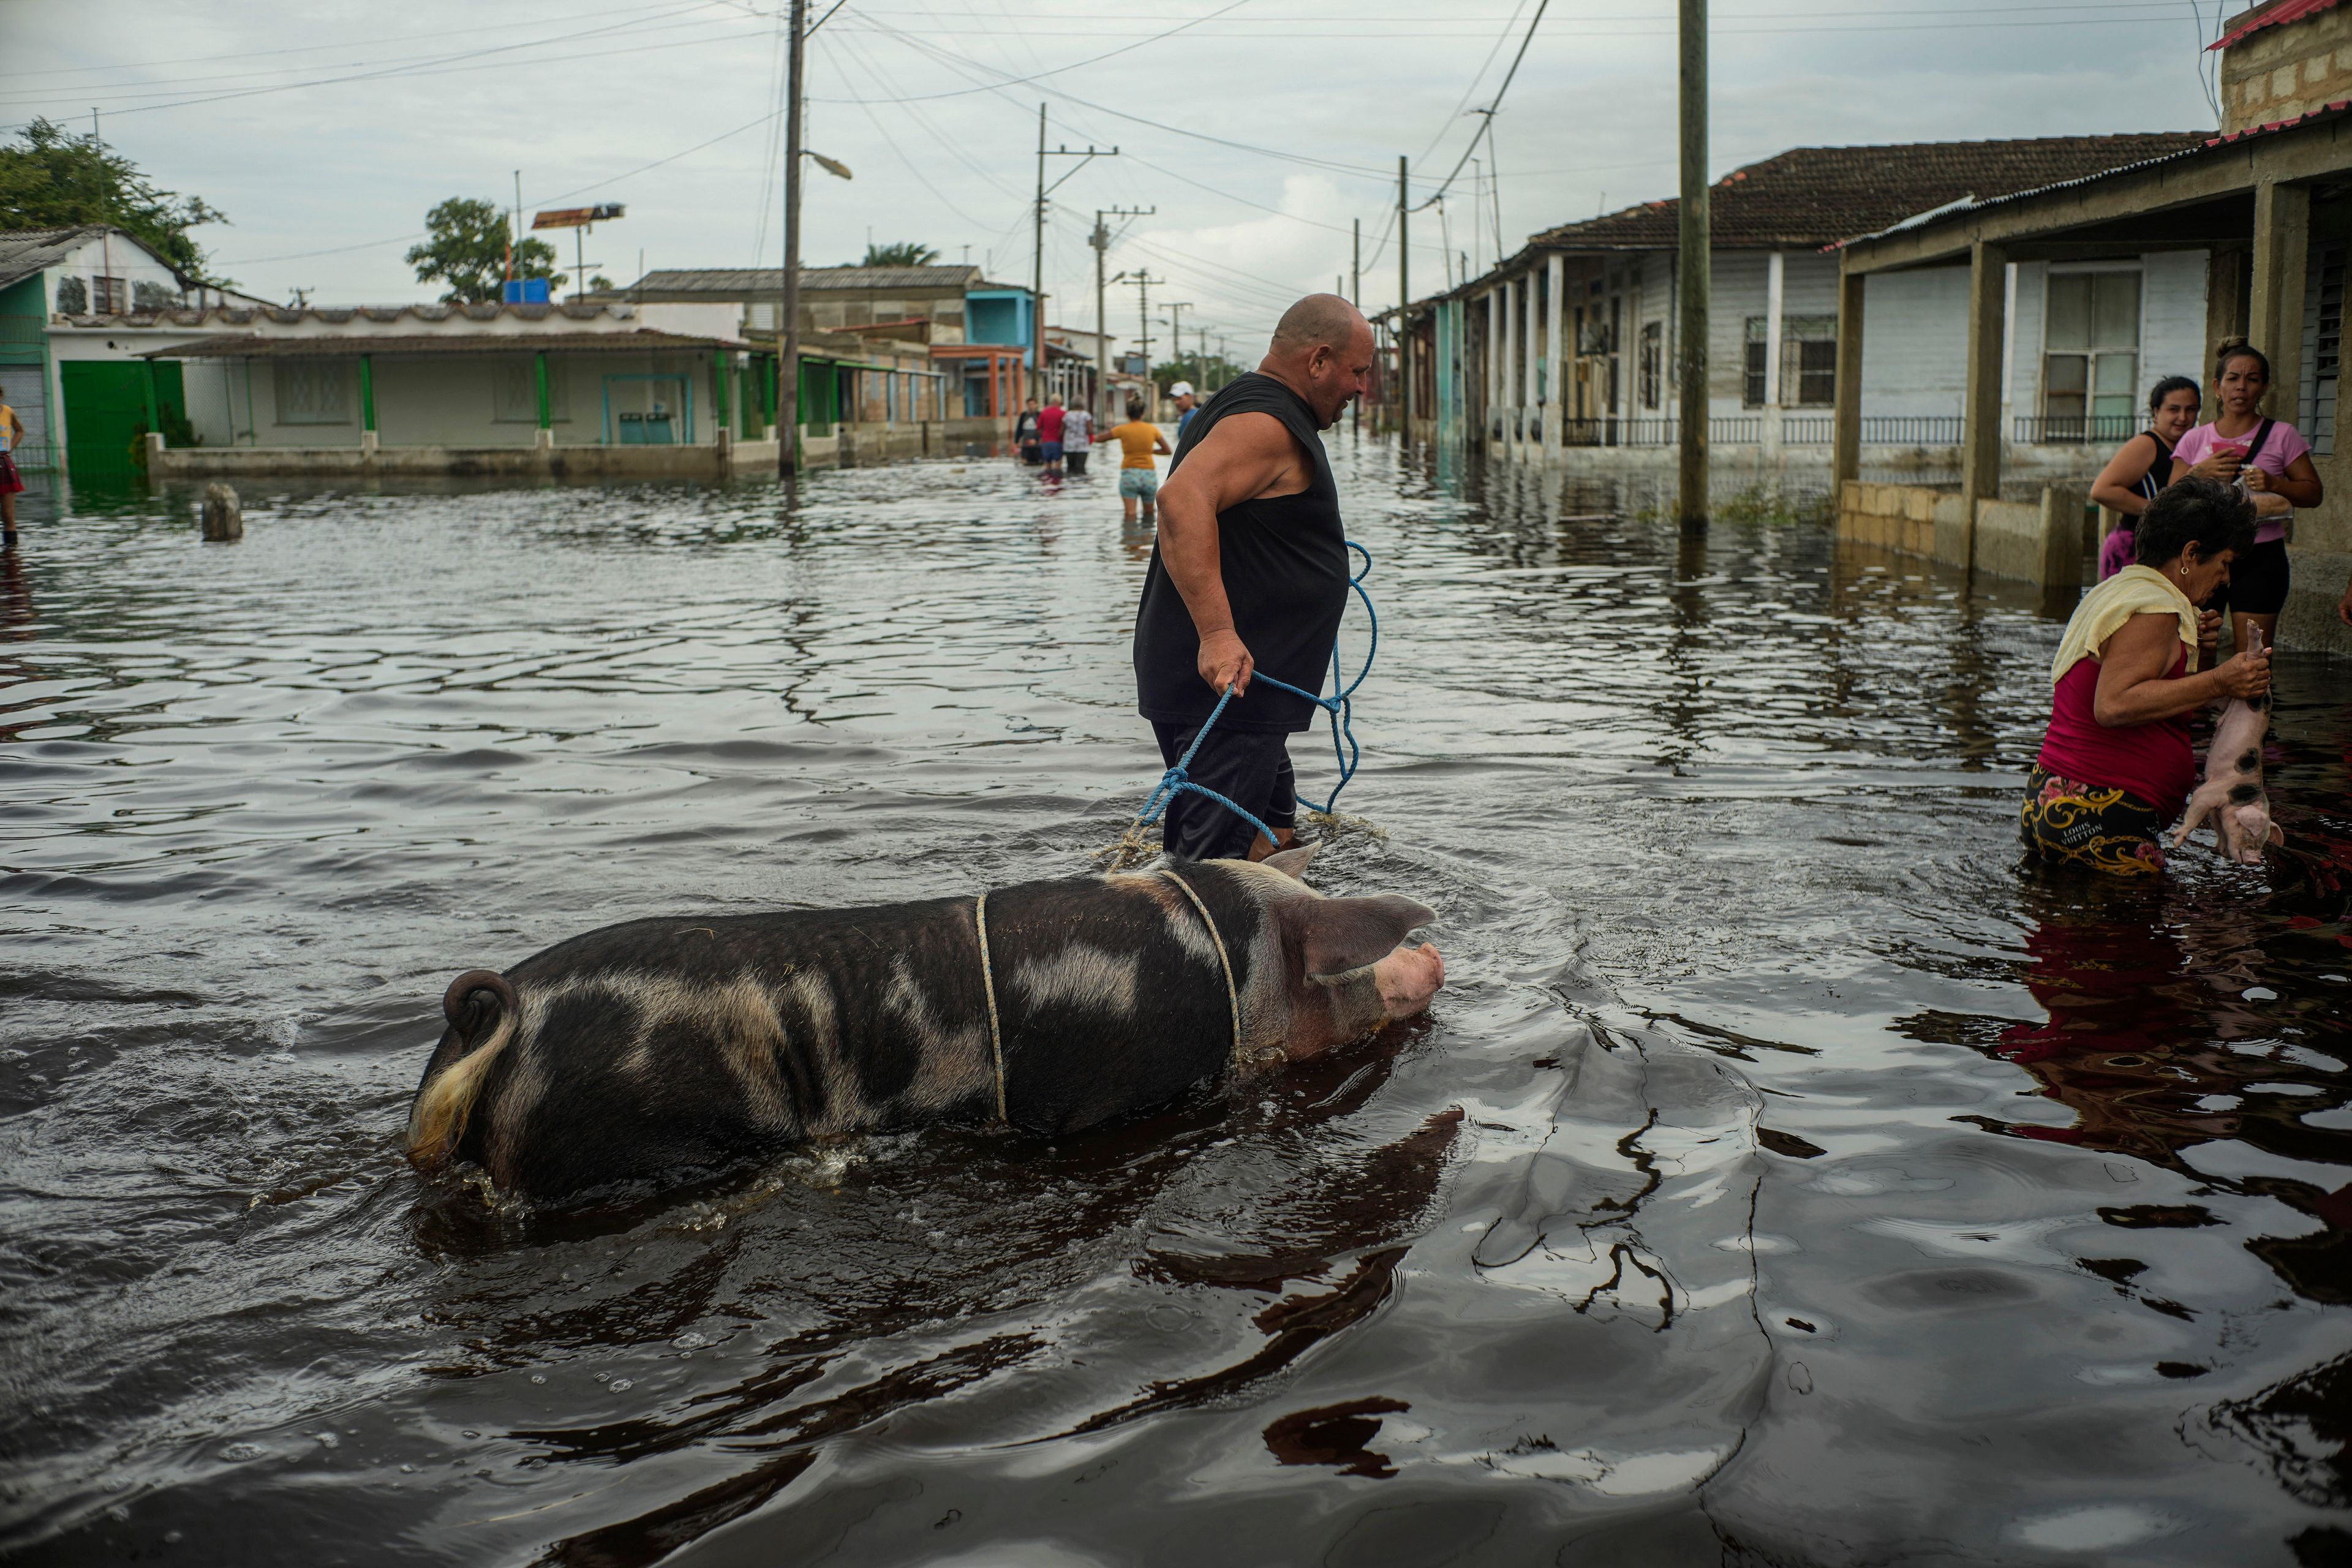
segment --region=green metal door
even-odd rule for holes
[[[66,421],[68,470],[75,479],[126,478],[144,472],[141,439],[149,428],[149,363],[66,360],[58,364]],[[176,362],[160,362],[152,365],[156,407],[164,428],[185,427],[186,416],[182,366]]]

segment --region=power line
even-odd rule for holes
[[[1012,77],[1002,82],[942,92],[853,101],[893,105],[962,97],[1007,87],[1037,83],[1048,77],[1083,68],[1160,42],[1235,10],[1252,0],[1232,0],[1218,11],[1087,58],[1019,77]],[[877,24],[870,30],[903,39],[905,35],[885,24]],[[819,100],[815,101],[843,101],[835,100]]]
[[[295,82],[263,85],[157,103],[141,104],[110,110],[119,116],[218,102],[316,87],[404,77],[512,68],[512,62],[481,63],[481,57],[570,43],[631,29],[633,24],[618,23],[557,39],[541,38],[440,56],[417,58],[423,64],[392,63],[379,68]],[[658,45],[637,44],[622,50],[593,51],[582,55],[549,56],[524,64],[547,64],[620,53],[637,54],[659,48],[670,48],[740,40],[740,33],[724,37],[682,40]],[[707,7],[713,0],[698,0],[694,4],[663,15],[675,16]],[[100,92],[101,98],[147,97],[156,95]],[[449,67],[445,72],[426,68],[437,65]]]
[[[1491,127],[1493,115],[1497,111],[1525,57],[1549,5],[1549,0],[1539,0],[1518,49],[1494,98],[1483,113],[1486,126]],[[1476,147],[1479,137],[1475,132],[1461,158],[1433,195],[1417,210],[1423,210],[1443,196],[1461,173]]]

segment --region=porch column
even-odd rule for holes
[[[1500,289],[1490,289],[1486,296],[1486,320],[1481,355],[1484,395],[1477,419],[1481,450],[1487,439],[1501,400],[1499,386],[1499,356],[1503,337]]]
[[[534,444],[541,448],[552,447],[551,408],[548,375],[547,355],[543,350],[534,354],[537,408],[537,431]]]
[[[142,386],[145,402],[146,429],[152,435],[160,433],[160,405],[155,362],[152,359],[144,359],[142,363],[144,369]]]
[[[1540,372],[1541,342],[1538,335],[1540,324],[1538,275],[1531,269],[1523,278],[1525,328],[1523,338],[1523,393],[1520,416],[1517,423],[1517,433],[1523,448],[1530,442],[1526,427],[1527,415],[1538,407],[1540,400]]]
[[[1972,568],[1978,502],[1998,498],[2003,433],[1999,426],[2003,396],[2000,376],[2006,337],[2007,252],[2001,245],[1979,240],[1971,244],[1962,456],[1962,517],[1958,536],[1948,553],[1939,539],[1937,554],[1966,570]]]
[[[2256,185],[2249,340],[2270,359],[2273,380],[2263,408],[2271,417],[2293,423],[2299,414],[2302,339],[2304,327],[2310,216],[2310,192],[2308,186],[2286,185],[2266,180]]]
[[[362,426],[361,438],[362,451],[373,454],[380,445],[373,393],[372,354],[361,354],[359,363],[360,396]]]
[[[1866,275],[1842,269],[1840,279],[1832,441],[1832,491],[1859,478],[1865,287]],[[1833,503],[1843,505],[1842,494],[1833,494]]]
[[[1775,460],[1780,457],[1783,422],[1781,363],[1784,351],[1783,321],[1785,307],[1785,259],[1783,252],[1773,251],[1768,258],[1764,384],[1761,419],[1762,446]],[[1746,353],[1746,341],[1743,324],[1741,354]]]
[[[1555,253],[1548,258],[1546,277],[1547,315],[1546,336],[1547,357],[1543,437],[1548,457],[1556,458],[1562,442],[1567,371],[1563,356],[1564,258]]]
[[[1496,344],[1497,372],[1497,404],[1496,412],[1504,421],[1502,455],[1508,456],[1510,444],[1509,426],[1515,403],[1515,321],[1513,289],[1509,279],[1502,279],[1497,288],[1500,331]]]
[[[730,371],[727,353],[722,350],[714,350],[712,356],[714,392],[714,427],[719,432],[729,432],[730,422],[730,404],[729,380]]]

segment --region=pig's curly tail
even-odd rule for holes
[[[463,1041],[471,997],[485,991],[495,996],[499,1007],[497,1020],[485,1039],[422,1086],[413,1105],[407,1133],[406,1154],[414,1167],[429,1175],[442,1170],[463,1135],[473,1105],[479,1095],[487,1071],[517,1031],[520,1011],[514,987],[502,974],[477,968],[456,977],[444,995],[444,1014]]]

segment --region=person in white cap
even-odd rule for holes
[[[1176,426],[1177,435],[1180,442],[1186,426],[1197,410],[1198,401],[1192,387],[1188,382],[1179,381],[1171,385],[1170,393],[1178,412]]]

